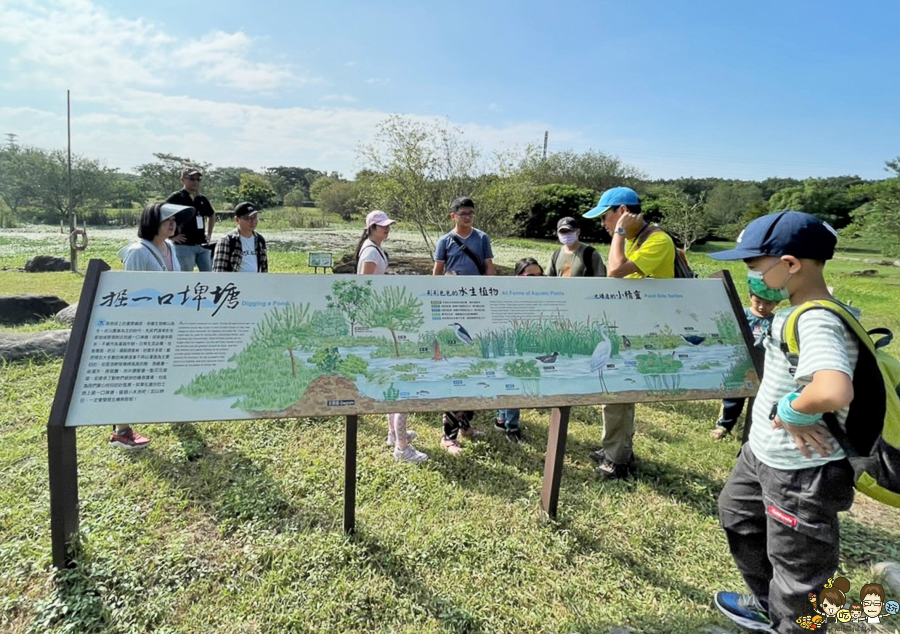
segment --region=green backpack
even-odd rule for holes
[[[900,362],[882,350],[893,338],[892,332],[884,328],[877,328],[867,331],[844,305],[832,300],[815,300],[804,303],[791,312],[784,324],[781,347],[792,366],[796,368],[800,350],[799,333],[799,317],[809,310],[824,309],[838,316],[859,341],[859,355],[853,378],[854,395],[845,424],[846,431],[840,427],[834,413],[825,414],[823,418],[829,430],[845,452],[854,471],[855,486],[858,490],[879,501],[900,508]],[[872,339],[872,335],[882,335],[877,342]]]

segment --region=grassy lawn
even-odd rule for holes
[[[707,436],[719,411],[716,401],[638,406],[635,445],[639,471],[632,481],[600,483],[587,454],[600,443],[601,427],[598,407],[575,408],[570,429],[558,522],[544,521],[538,511],[549,411],[522,412],[528,444],[512,446],[498,433],[465,445],[465,455],[454,458],[441,450],[438,414],[411,415],[410,426],[420,434],[416,446],[431,456],[425,465],[401,465],[390,459],[383,416],[362,417],[360,426],[356,536],[342,534],[343,418],[145,426],[154,443],[139,455],[127,455],[106,446],[107,429],[83,428],[78,431],[83,555],[75,568],[56,576],[51,573],[45,428],[61,361],[0,364],[0,632],[144,633],[412,632],[606,632],[616,625],[659,634],[696,634],[709,624],[728,626],[711,604],[713,591],[743,588],[717,521],[716,498],[732,467],[740,443],[732,438],[718,444]],[[900,560],[900,513],[860,497],[841,522],[843,541],[840,573],[857,585],[874,579],[870,566],[885,560]],[[839,258],[826,268],[839,297],[861,307],[866,326],[884,325],[900,333],[900,269]],[[335,225],[325,229],[271,231],[270,266],[274,272],[309,273],[305,255],[312,250],[346,250],[354,245],[360,229]],[[37,253],[67,255],[60,235],[28,228],[0,236],[0,268],[16,268]],[[83,278],[73,273],[30,274],[1,270],[0,293],[52,293],[76,302]],[[502,239],[495,244],[498,263],[509,265],[528,254],[546,262],[554,244]],[[120,268],[116,253],[134,230],[92,230],[89,254]],[[391,235],[390,252],[419,252],[414,233]],[[698,250],[691,253],[692,265],[703,274],[721,268]],[[488,430],[492,412],[481,412],[475,426]],[[877,269],[876,277],[851,277],[860,269]],[[745,269],[732,265],[741,288]],[[878,257],[856,251],[843,257]]]

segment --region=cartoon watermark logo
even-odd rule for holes
[[[859,591],[859,601],[854,601],[850,593],[851,583],[845,577],[830,578],[818,594],[812,593],[808,594],[811,610],[807,607],[795,621],[803,629],[816,630],[827,624],[834,624],[830,631],[862,632],[875,631],[874,625],[882,622],[885,618],[896,615],[900,610],[900,603],[894,600],[886,600],[883,586],[876,583],[869,583],[862,586]]]

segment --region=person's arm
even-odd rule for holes
[[[607,276],[613,278],[622,278],[634,273],[642,273],[639,267],[625,256],[625,246],[626,240],[625,236],[618,234],[614,234],[612,238],[609,254],[609,258],[607,270]]]
[[[444,274],[445,268],[445,263],[442,261],[435,261],[433,271],[433,276],[439,276]]]
[[[807,313],[801,316],[798,324],[801,346],[801,350],[795,374],[798,382],[809,381],[789,405],[793,410],[802,415],[819,415],[840,410],[848,406],[854,397],[852,380],[853,370],[850,365],[844,328],[839,318],[821,311],[815,311],[820,314]],[[791,435],[802,454],[807,457],[811,457],[810,448],[822,456],[828,456],[832,451],[830,441],[831,435],[826,428],[818,424],[787,424],[776,414],[772,424],[773,428],[782,427]]]
[[[447,239],[443,236],[437,241],[435,252],[433,274],[435,276],[443,275],[445,271],[445,265],[447,246]]]
[[[493,263],[493,255],[491,242],[488,235],[484,233],[482,242],[484,266],[485,266],[485,275],[493,276],[496,275],[495,269]]]
[[[370,275],[375,274],[376,268],[376,263],[373,261],[366,261],[361,264],[363,264],[361,274],[366,275]]]
[[[607,277],[607,270],[599,250],[595,250],[592,257],[593,262],[593,269],[595,277]]]
[[[485,265],[485,275],[492,276],[496,274],[492,259],[486,259],[484,263]]]
[[[231,272],[231,254],[228,245],[228,236],[223,236],[217,243],[214,252],[212,267],[212,272]]]
[[[216,222],[216,215],[214,210],[208,218],[208,225],[206,237],[206,242],[212,242],[213,228]]]

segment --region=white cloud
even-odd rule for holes
[[[313,81],[296,75],[289,66],[251,61],[253,40],[244,33],[212,32],[183,45],[161,26],[141,19],[130,20],[113,16],[104,8],[85,0],[51,0],[42,4],[25,0],[0,0],[0,41],[12,44],[16,51],[7,62],[14,75],[4,86],[61,87],[102,92],[118,85],[146,87],[168,85],[183,77],[177,73],[196,68],[196,75],[185,79],[203,81],[216,85],[250,91],[262,91]]]
[[[349,60],[342,65],[345,67],[351,67],[355,66],[360,62],[357,60]]]
[[[348,103],[354,103],[358,101],[357,98],[351,95],[346,95],[331,94],[321,97],[321,101],[338,101]]]
[[[392,81],[388,78],[375,77],[371,78],[365,79],[365,83],[370,85],[385,86],[389,85]]]

